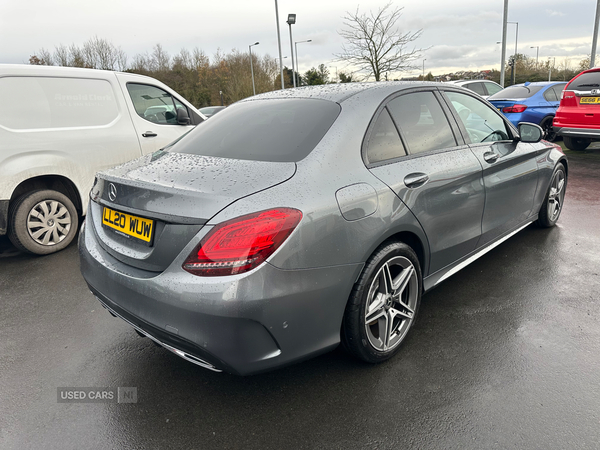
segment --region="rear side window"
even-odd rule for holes
[[[558,100],[560,101],[562,93],[566,85],[566,83],[562,84],[559,84],[552,87],[552,88],[556,95]]]
[[[480,95],[487,95],[487,93],[482,82],[477,82],[475,83],[470,83],[464,86]]]
[[[457,144],[448,121],[439,103],[432,92],[419,92],[402,95],[390,101],[387,106],[394,121],[399,128],[402,136],[408,148],[409,153],[413,154],[456,146]]]
[[[560,101],[562,92],[564,88],[566,85],[566,83],[562,83],[560,84],[554,85],[548,88],[544,93],[544,98],[548,101],[554,101],[552,102]]]
[[[137,114],[141,117],[151,122],[159,124],[170,124],[177,125],[176,109],[181,108],[188,110],[185,106],[168,92],[155,86],[148,85],[144,84],[128,83],[127,88]]]
[[[325,100],[309,99],[271,99],[248,101],[232,105],[199,126],[170,149],[175,152],[235,159],[278,162],[296,162],[306,157],[320,141],[339,115],[341,108],[337,103]]]
[[[493,95],[497,93],[503,89],[502,87],[497,85],[493,83],[487,82],[488,83],[484,83],[488,93],[488,95]]]
[[[384,108],[374,125],[367,144],[367,161],[371,164],[400,157],[407,155],[403,145],[397,130],[390,116],[388,111]]]
[[[587,73],[584,73],[572,80],[569,85],[569,90],[575,90],[588,91],[596,88],[600,88],[600,72],[591,72]]]
[[[0,126],[10,129],[20,130],[29,129],[44,129],[88,127],[106,126],[119,117],[119,110],[111,84],[107,80],[50,77],[1,77],[0,82],[0,97],[4,106],[0,110]]]
[[[541,90],[544,86],[534,86],[530,85],[528,86],[512,86],[508,87],[497,93],[493,95],[488,98],[489,101],[495,100],[512,99],[520,99],[527,98],[531,97]]]
[[[544,98],[548,101],[550,102],[554,102],[558,101],[558,99],[555,92],[552,87],[549,87],[543,94]]]

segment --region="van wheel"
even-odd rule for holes
[[[39,190],[25,194],[12,203],[9,209],[9,219],[8,236],[13,245],[23,251],[40,255],[44,255],[60,251],[69,245],[77,233],[78,225],[78,214],[73,202],[65,195],[53,190]]]
[[[567,148],[574,151],[582,151],[586,149],[591,143],[591,139],[584,138],[580,138],[564,136],[563,140]]]

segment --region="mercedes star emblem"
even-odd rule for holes
[[[109,194],[108,196],[110,200],[114,202],[117,196],[117,190],[116,186],[112,183],[110,183],[109,186]]]

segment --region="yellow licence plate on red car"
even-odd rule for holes
[[[116,211],[105,206],[103,209],[102,224],[111,228],[128,237],[133,237],[149,243],[151,243],[154,230],[154,221],[149,219],[144,218]]]
[[[600,97],[581,97],[580,102],[580,104],[600,104]]]

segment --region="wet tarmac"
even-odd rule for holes
[[[376,367],[355,362],[340,349],[320,357],[270,373],[244,378],[209,372],[191,364],[141,338],[121,320],[112,318],[92,297],[79,273],[76,245],[46,258],[18,254],[5,238],[0,239],[0,449],[186,448],[269,449],[291,448],[548,449],[599,449],[600,437],[600,149],[579,154],[571,154],[567,198],[558,226],[549,230],[528,227],[426,295],[415,327],[397,358]],[[137,403],[57,403],[57,387],[137,387]]]

